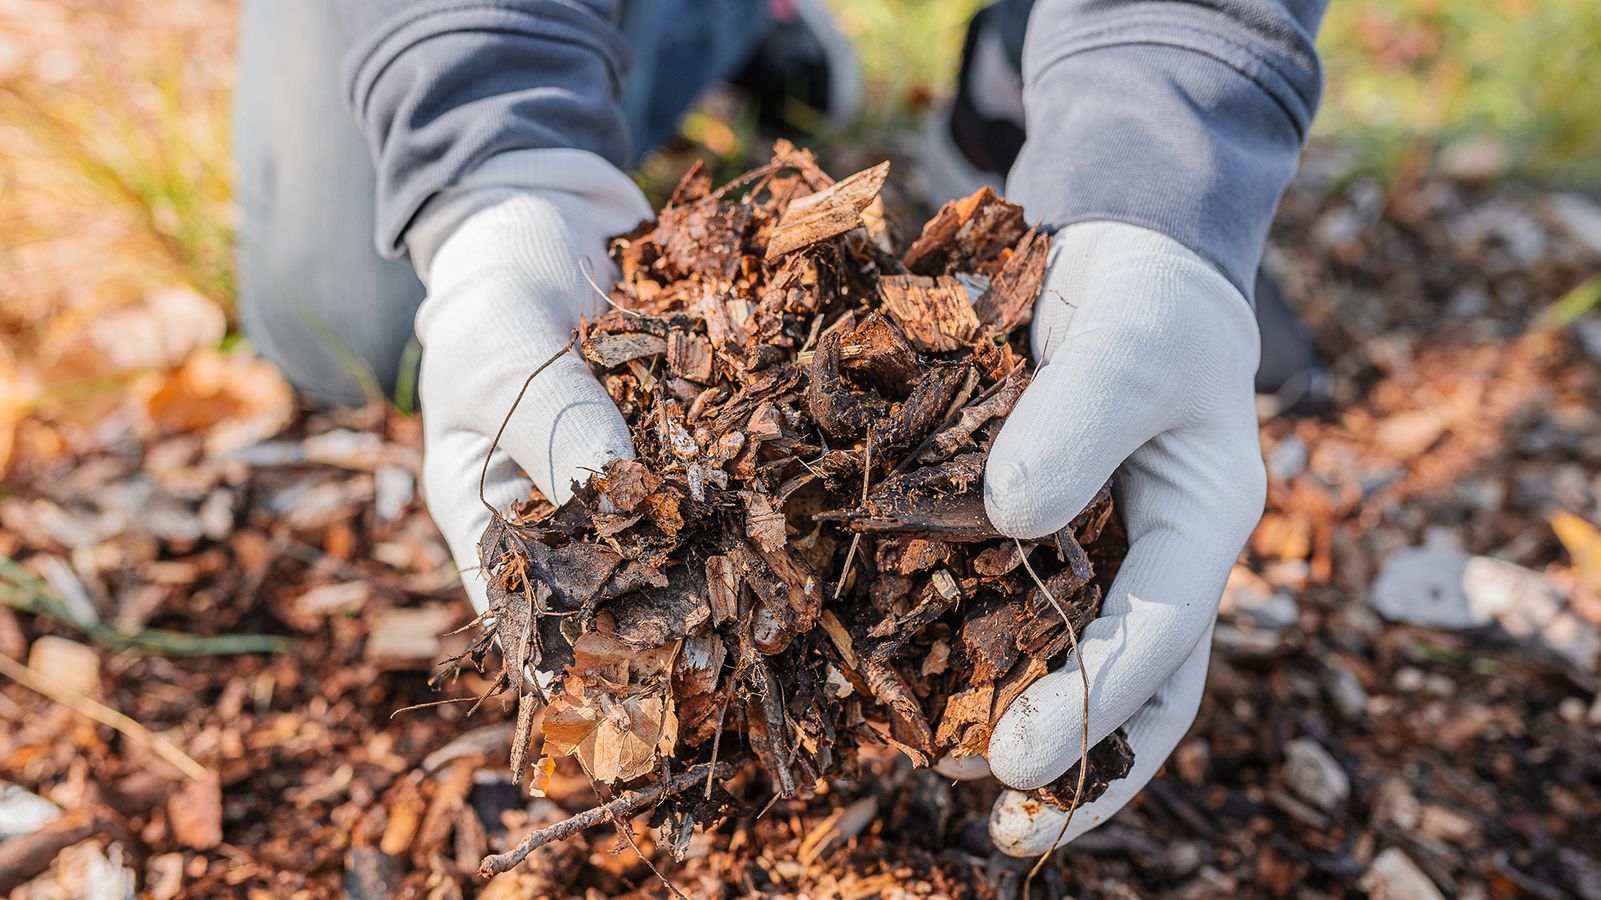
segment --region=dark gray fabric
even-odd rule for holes
[[[1249,298],[1272,214],[1293,171],[1321,95],[1321,70],[1313,41],[1326,4],[1323,0],[1214,0],[1207,2],[1116,0],[1039,0],[1032,13],[1024,57],[1027,140],[1007,182],[1008,196],[1024,205],[1031,218],[1061,227],[1077,221],[1115,220],[1166,233],[1214,263]]]
[[[649,150],[671,135],[680,116],[712,82],[739,68],[761,37],[766,0],[619,0],[622,32],[634,61],[620,98],[627,131],[616,130],[609,79],[587,80],[585,65],[547,72],[540,40],[526,36],[531,19],[555,35],[579,21],[609,30],[610,6],[568,3],[564,13],[549,13],[541,3],[516,4],[351,0],[342,14],[332,0],[248,0],[242,19],[234,124],[241,326],[257,351],[280,367],[306,398],[320,405],[359,404],[374,391],[388,398],[416,378],[412,322],[425,291],[407,262],[383,259],[374,248],[375,232],[390,251],[416,205],[497,148],[570,144],[568,134],[632,134],[637,150]],[[349,46],[347,30],[366,36],[369,69],[355,64],[376,99],[359,129],[342,90],[340,61]],[[509,72],[498,80],[479,82],[471,42],[494,36],[505,7],[529,13],[510,34],[511,46],[488,54]],[[480,31],[429,38],[428,29],[444,25],[429,14],[466,7]],[[601,113],[555,129],[523,122],[521,117],[569,110],[574,101]],[[574,90],[543,91],[539,79],[569,76]],[[615,40],[604,38],[587,43],[608,60],[617,57]],[[374,149],[385,168],[385,196],[377,197]],[[568,46],[557,58],[577,60],[580,52]],[[572,101],[588,86],[596,97]]]
[[[339,0],[351,41],[344,68],[346,94],[370,141],[379,176],[377,246],[386,255],[401,255],[403,231],[426,199],[492,155],[509,150],[561,147],[590,150],[624,168],[673,135],[679,118],[710,84],[733,73],[747,59],[767,20],[767,0]],[[632,65],[639,77],[626,78]]]
[[[1122,221],[1165,232],[1212,261],[1248,296],[1272,212],[1293,170],[1321,93],[1321,69],[1312,43],[1327,0],[1039,0],[1030,17],[1024,56],[1028,139],[1007,187],[1035,219],[1059,226],[1095,218]],[[402,232],[425,199],[489,156],[506,149],[562,146],[591,150],[621,166],[631,159],[620,95],[627,58],[611,0],[341,0],[352,34],[345,72],[350,99],[374,149],[379,179],[378,243],[386,253],[400,253]],[[1005,0],[1003,11],[1015,21],[1022,0]]]
[[[732,77],[746,63],[763,36],[769,19],[768,0],[621,0],[620,26],[631,55],[630,74],[625,83],[621,101],[633,151],[630,166],[676,136],[681,118],[712,84]]]
[[[348,99],[369,141],[376,164],[378,189],[377,244],[386,255],[401,255],[403,231],[428,197],[493,155],[515,149],[572,148],[592,151],[621,167],[630,160],[629,140],[620,101],[628,53],[615,23],[616,3],[602,0],[340,0],[351,42],[343,69]]]
[[[1028,21],[1036,0],[997,0],[990,8],[996,24],[1003,46],[1014,65],[1021,71],[1023,53],[1026,40]]]

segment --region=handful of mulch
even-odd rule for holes
[[[512,771],[527,772],[530,740],[542,728],[544,756],[532,767],[537,781],[555,756],[574,756],[596,782],[626,790],[606,805],[524,839],[515,851],[484,860],[485,875],[511,867],[536,845],[655,805],[670,849],[681,855],[695,827],[719,820],[731,800],[715,783],[741,767],[760,766],[777,794],[790,798],[828,779],[851,778],[859,745],[892,745],[918,765],[984,752],[998,717],[1023,690],[1059,663],[1091,620],[1126,551],[1126,536],[1105,489],[1069,526],[1045,539],[1019,542],[996,533],[985,514],[981,484],[989,448],[1031,376],[1022,330],[1042,285],[1050,238],[1025,226],[1021,209],[986,190],[944,206],[903,254],[893,252],[880,195],[888,162],[835,183],[804,151],[780,141],[773,160],[717,190],[699,167],[686,176],[657,218],[611,244],[622,276],[602,314],[575,337],[633,432],[637,459],[609,463],[560,508],[536,498],[496,518],[479,543],[491,604],[464,659],[482,667],[498,636],[504,662],[491,693],[514,692],[520,705]],[[1061,806],[1089,800],[1132,764],[1126,743],[1110,739],[1092,755],[1086,792],[1077,767],[1036,796]]]

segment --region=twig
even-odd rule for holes
[[[461,697],[432,701],[405,706],[394,710],[388,718],[392,720],[405,713],[446,705],[469,702],[473,702],[479,698],[472,697]]]
[[[1006,376],[964,404],[954,412],[948,415],[932,429],[927,437],[909,452],[895,468],[892,474],[900,474],[910,469],[924,451],[933,445],[937,436],[956,423],[962,412],[971,407],[991,399],[1005,387],[1007,378],[1012,374],[1010,369]]]
[[[838,600],[850,576],[853,562],[858,549],[862,533],[858,531],[854,533],[841,571],[841,575],[834,594],[834,600]],[[868,502],[870,476],[872,460],[871,447],[871,430],[867,435],[864,450],[863,484],[861,504],[864,508]]]
[[[1037,586],[1063,619],[1083,685],[1083,706],[1081,720],[1081,755],[1078,763],[1079,773],[1074,794],[1060,830],[1050,846],[1039,858],[1026,876],[1023,889],[1024,900],[1028,900],[1032,881],[1064,838],[1074,814],[1080,803],[1087,781],[1089,742],[1089,700],[1090,688],[1085,665],[1073,625],[1064,608],[1033,569],[1019,540],[1014,537],[1014,541],[1025,569]]]
[[[614,309],[629,315],[643,318],[644,314],[637,310],[629,309],[620,305],[598,286],[592,274],[592,267],[587,256],[581,256],[577,265],[585,279],[600,298],[604,302]]]
[[[605,822],[632,815],[642,809],[694,786],[704,778],[724,779],[730,776],[740,761],[725,761],[717,764],[702,764],[691,767],[678,774],[635,791],[622,794],[610,802],[578,814],[564,821],[527,833],[511,851],[486,857],[481,863],[478,872],[480,878],[488,878],[512,869],[538,847],[564,839]]]
[[[495,520],[502,520],[501,514],[493,505],[489,504],[485,496],[485,487],[487,480],[487,472],[494,453],[514,412],[520,404],[527,390],[535,378],[575,346],[579,336],[578,329],[574,329],[568,342],[530,374],[523,383],[497,431],[485,456],[481,472],[479,488],[479,499]]]
[[[707,769],[704,798],[709,801],[712,796],[715,782],[713,776],[713,771],[717,762],[720,750],[720,744],[726,714],[730,700],[730,694],[725,694],[719,706],[718,720],[715,728],[710,761],[711,765]]]
[[[137,721],[120,712],[87,697],[45,679],[34,669],[0,653],[0,673],[35,692],[97,722],[112,728],[135,742],[147,745],[159,756],[189,778],[196,781],[206,781],[211,776],[208,770],[164,737],[154,734]]]
[[[677,900],[689,900],[665,874],[642,852],[634,838],[627,817],[612,816],[614,826],[638,858],[669,891]],[[592,775],[585,769],[585,774],[597,799],[604,802],[604,797],[598,784]]]

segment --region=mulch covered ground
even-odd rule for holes
[[[1601,714],[1593,657],[1552,651],[1549,633],[1411,626],[1381,617],[1369,601],[1387,561],[1429,542],[1514,563],[1481,583],[1557,599],[1572,631],[1601,625],[1593,535],[1556,514],[1601,520],[1601,342],[1593,318],[1561,332],[1536,328],[1551,300],[1601,268],[1595,204],[1507,189],[1482,194],[1433,178],[1392,190],[1322,181],[1316,156],[1284,204],[1269,257],[1336,368],[1336,409],[1319,417],[1269,419],[1262,428],[1271,481],[1267,513],[1229,586],[1200,718],[1162,773],[1122,815],[1058,855],[1033,883],[1033,896],[1349,896],[1587,896],[1601,896]],[[480,859],[536,826],[595,805],[592,785],[569,760],[558,765],[541,798],[520,797],[505,768],[516,711],[491,700],[468,720],[462,703],[395,713],[410,705],[478,695],[490,684],[472,673],[438,693],[428,685],[433,662],[464,647],[466,636],[435,638],[472,616],[417,491],[418,422],[378,411],[292,416],[266,374],[234,357],[200,356],[136,399],[139,424],[19,453],[0,492],[0,589],[0,654],[13,660],[0,680],[0,778],[66,811],[40,831],[19,819],[38,804],[0,786],[0,887],[24,897],[76,897],[124,878],[150,896],[665,896],[667,890],[617,831],[603,828],[542,850],[486,887],[472,877]],[[633,839],[686,896],[1018,897],[1028,864],[996,856],[984,831],[993,785],[952,783],[889,752],[863,760],[863,778],[810,801],[770,801],[765,782],[747,777],[729,786],[748,808],[691,841],[686,862],[671,863],[641,815]],[[186,652],[236,649],[241,634],[290,639],[283,652],[188,656]],[[165,629],[233,642],[199,644]]]

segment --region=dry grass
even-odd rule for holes
[[[227,141],[234,3],[213,0],[162,3],[159,17],[132,0],[59,2],[55,0],[16,0],[0,8],[0,217],[0,267],[10,276],[0,284],[0,335],[14,354],[45,346],[76,322],[162,285],[185,282],[227,307],[232,303],[230,208]]]

